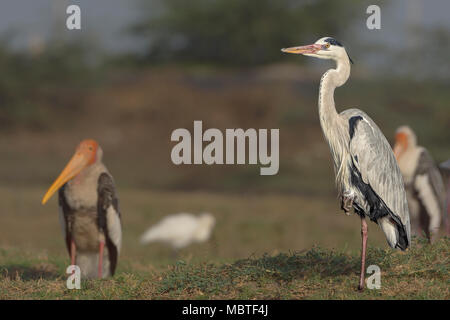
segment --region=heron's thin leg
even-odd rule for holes
[[[361,262],[361,270],[360,279],[359,283],[358,290],[363,290],[365,286],[365,266],[366,250],[368,234],[368,228],[367,223],[364,216],[362,216],[361,219],[361,233],[362,241]]]
[[[101,278],[102,278],[103,264],[103,260],[104,242],[102,241],[100,241],[99,251],[99,255],[98,272],[98,277]]]

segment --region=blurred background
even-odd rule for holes
[[[66,256],[58,221],[56,196],[45,207],[40,204],[41,197],[72,155],[77,144],[84,138],[95,138],[104,149],[104,161],[116,180],[124,226],[123,260],[159,266],[171,260],[170,250],[158,245],[143,247],[138,244],[140,234],[167,214],[183,211],[197,213],[209,210],[217,219],[213,241],[183,249],[181,258],[206,261],[228,261],[256,254],[307,249],[316,244],[345,251],[358,250],[360,245],[359,219],[341,214],[335,188],[331,157],[319,125],[317,102],[320,77],[332,64],[328,61],[282,54],[280,48],[311,43],[324,36],[332,36],[342,42],[355,62],[349,82],[334,93],[338,111],[353,107],[361,108],[371,116],[391,142],[397,126],[408,124],[416,131],[420,145],[426,146],[438,163],[450,158],[450,72],[448,60],[450,48],[450,3],[445,0],[359,1],[299,0],[166,0],[162,1],[118,0],[2,0],[0,11],[0,247],[12,247]],[[170,152],[175,143],[170,141],[171,132],[177,128],[193,129],[193,120],[203,120],[203,128],[280,128],[280,170],[276,176],[259,176],[259,166],[235,165],[172,165]],[[75,3],[81,7],[81,30],[66,30],[66,7]],[[366,8],[373,3],[381,7],[381,30],[368,30]],[[369,226],[369,245],[386,247],[383,235],[372,222]]]

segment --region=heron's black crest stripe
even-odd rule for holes
[[[359,121],[364,119],[360,116],[354,116],[349,119],[349,131],[350,139],[352,139],[354,135],[356,126],[358,122]]]
[[[347,52],[347,55],[351,63],[354,64],[353,60],[351,58],[348,54]]]
[[[325,39],[324,41],[330,43],[330,45],[340,46],[341,47],[345,47],[340,42],[335,39],[330,37],[330,38]],[[352,64],[354,64],[353,60],[351,58],[348,54],[349,53],[347,53],[349,60]]]
[[[343,46],[340,42],[335,39],[330,37],[330,38],[325,39],[324,41],[330,43],[330,45],[334,45],[338,46],[343,47]]]

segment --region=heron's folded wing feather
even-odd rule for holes
[[[349,150],[354,164],[360,173],[364,183],[368,184],[383,201],[394,215],[399,218],[404,225],[409,227],[409,214],[402,176],[391,148],[385,137],[375,123],[363,112],[359,111],[358,115],[353,115],[349,119],[349,124],[354,116],[361,118],[353,124],[353,128],[349,127],[349,130],[353,130],[349,145]]]

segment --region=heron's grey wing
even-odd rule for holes
[[[98,202],[97,206],[98,214],[98,224],[101,230],[103,230],[105,234],[106,245],[108,249],[108,253],[110,261],[110,267],[111,275],[114,275],[121,246],[122,237],[121,222],[121,215],[119,209],[114,183],[112,177],[107,173],[103,173],[99,176],[98,183]]]
[[[427,150],[423,149],[420,155],[414,177],[414,188],[425,207],[430,214],[442,216],[445,211],[445,190],[443,181],[439,170]]]
[[[387,140],[373,120],[363,112],[356,109],[351,109],[346,112],[340,113],[343,117],[348,119],[350,140],[349,149],[352,159],[353,164],[359,172],[364,183],[369,186],[384,203],[388,208],[393,216],[394,220],[399,219],[405,228],[409,244],[410,242],[410,226],[408,206],[404,189],[403,179],[399,168],[392,150]]]

